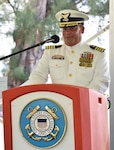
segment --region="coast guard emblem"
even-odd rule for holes
[[[65,134],[66,130],[66,116],[64,111],[62,107],[58,104],[51,100],[43,98],[44,99],[39,99],[31,101],[28,105],[26,105],[21,113],[20,118],[20,128],[23,136],[28,142],[34,146],[41,148],[49,148],[57,145],[63,138]]]

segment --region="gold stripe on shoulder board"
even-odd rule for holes
[[[59,48],[63,45],[49,45],[45,47],[46,50],[50,49],[54,49]]]
[[[105,49],[98,46],[92,45],[90,45],[90,49],[91,48],[98,51],[103,53],[105,50]]]

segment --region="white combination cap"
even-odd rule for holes
[[[66,10],[62,10],[58,12],[55,16],[56,18],[60,23],[60,27],[62,28],[66,27],[75,26],[82,23],[87,20],[89,19],[88,15],[82,12],[76,11],[77,10],[64,9]]]

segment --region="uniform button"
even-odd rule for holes
[[[58,64],[56,64],[56,67],[58,67]]]
[[[73,64],[73,61],[70,61],[70,64]]]
[[[72,74],[69,74],[69,77],[72,77]]]
[[[76,52],[73,50],[70,52],[73,54]]]

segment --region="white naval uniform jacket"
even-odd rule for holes
[[[48,78],[49,73],[51,78],[52,82],[52,83],[67,84],[85,87],[95,90],[99,92],[104,93],[107,89],[109,85],[109,79],[110,79],[108,66],[106,58],[106,54],[105,52],[101,52],[92,48],[90,48],[90,46],[86,44],[81,42],[81,43],[71,47],[63,44],[61,47],[55,48],[51,48],[47,50],[45,50],[43,55],[41,59],[36,67],[33,71],[30,76],[27,84],[39,84],[46,83],[46,82]],[[93,62],[88,63],[89,58]]]

